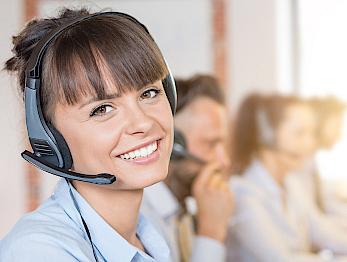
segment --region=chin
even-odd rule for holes
[[[153,180],[147,183],[146,184],[144,187],[145,188],[151,186],[160,182],[164,180],[165,180],[166,176],[164,178],[160,179]]]
[[[157,183],[163,181],[167,178],[168,173],[168,169],[166,167],[165,172],[162,171],[156,175],[151,177],[152,178],[147,180],[145,184],[147,184],[143,187],[147,187]]]
[[[124,181],[124,184],[127,184],[129,189],[143,189],[166,179],[168,173],[166,168],[164,173],[163,169],[159,172],[146,172],[138,173],[134,178],[133,176],[132,181]]]

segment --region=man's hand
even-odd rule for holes
[[[197,234],[201,236],[205,236],[219,241],[224,243],[227,232],[228,223],[233,211],[234,205],[233,196],[229,188],[226,177],[219,172],[219,164],[213,163],[205,166],[198,175],[195,180],[192,187],[192,191],[197,203]]]

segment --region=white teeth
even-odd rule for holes
[[[145,157],[151,154],[155,151],[157,150],[157,141],[155,141],[155,142],[145,147],[129,152],[125,154],[120,155],[120,158],[128,160],[128,159],[132,159],[140,157]]]
[[[141,148],[140,151],[142,157],[145,157],[147,155],[147,151],[146,148]]]
[[[153,146],[153,151],[157,150],[157,145],[158,147],[157,143],[154,143]]]
[[[130,158],[134,158],[135,157],[135,153],[133,152],[129,152],[129,154]]]

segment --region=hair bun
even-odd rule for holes
[[[28,22],[23,30],[17,35],[12,37],[13,48],[11,52],[15,55],[5,62],[4,69],[8,71],[14,72],[18,72],[18,77],[22,92],[23,91],[25,78],[25,69],[31,54],[37,43],[47,34],[52,30],[74,18],[79,16],[88,15],[89,13],[88,9],[83,8],[79,10],[75,10],[64,8],[59,12],[59,16],[57,18],[41,19],[34,19]]]

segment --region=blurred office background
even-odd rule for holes
[[[175,76],[188,77],[196,73],[208,73],[217,75],[227,92],[230,118],[232,118],[239,104],[246,95],[253,91],[268,93],[273,91],[304,96],[334,95],[343,100],[347,100],[347,32],[345,28],[347,24],[347,1],[341,0],[161,0],[107,0],[89,1],[37,0],[1,0],[0,19],[0,60],[2,65],[11,55],[11,36],[17,33],[28,20],[36,16],[54,16],[61,6],[86,6],[95,11],[106,9],[130,13],[147,25],[167,59]],[[0,75],[0,104],[1,108],[0,121],[0,163],[2,168],[0,176],[0,239],[4,236],[23,213],[33,209],[52,192],[57,179],[50,175],[43,175],[28,165],[21,159],[20,154],[26,146],[26,137],[22,101],[18,94],[15,78],[2,71]],[[344,159],[347,154],[347,139],[345,135],[340,142],[329,154],[327,161],[319,163],[322,177],[330,182],[339,181],[340,190],[347,190],[340,181],[346,180]]]

